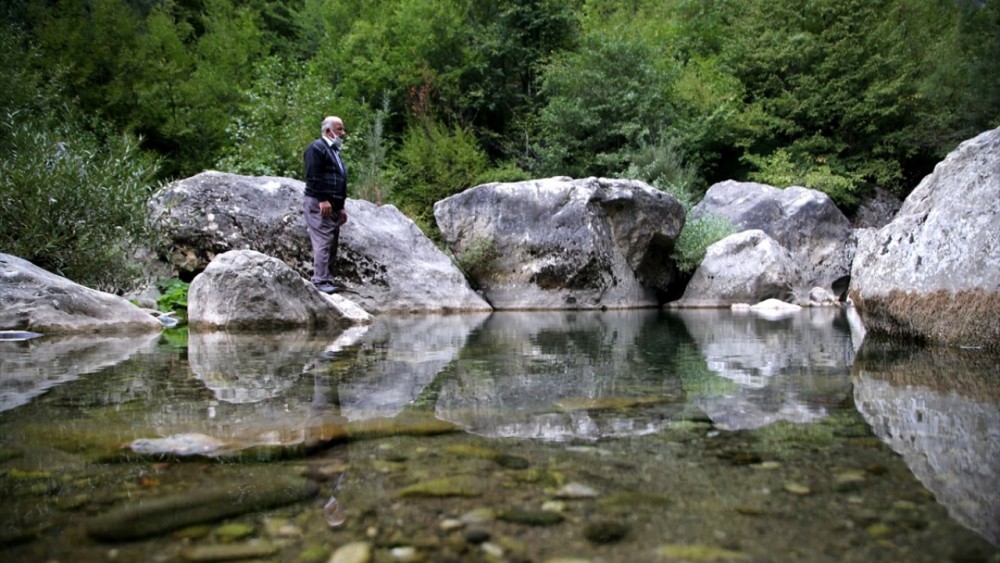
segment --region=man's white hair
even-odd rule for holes
[[[322,121],[321,126],[321,135],[325,134],[326,131],[333,128],[334,124],[343,124],[342,120],[338,117],[334,116],[328,116]]]

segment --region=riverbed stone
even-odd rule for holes
[[[209,562],[241,560],[270,557],[280,552],[280,547],[267,541],[252,541],[247,543],[227,545],[206,545],[189,547],[181,551],[181,556],[184,560],[194,562]]]
[[[66,278],[49,272],[19,257],[0,253],[0,330],[31,332],[45,334],[92,333],[114,333],[121,334],[156,333],[163,330],[164,325],[138,307],[121,297],[82,286]]]
[[[1000,128],[983,133],[963,143],[946,157],[908,196],[892,222],[860,241],[852,268],[850,295],[869,335],[918,340],[940,345],[1000,350],[1000,243]]]
[[[669,258],[686,214],[677,199],[640,181],[599,178],[576,179],[557,177],[519,182],[482,184],[435,203],[435,219],[452,253],[465,263],[468,275],[495,309],[581,309],[626,308],[657,305],[676,277]]]
[[[372,548],[369,542],[350,542],[338,548],[329,559],[328,563],[370,563],[372,556]]]
[[[696,544],[666,544],[658,547],[656,551],[660,556],[672,561],[709,562],[743,561],[750,560],[749,556],[742,552],[708,545]]]
[[[555,492],[555,497],[561,499],[580,499],[595,498],[598,496],[598,492],[593,488],[584,484],[575,482],[571,482],[563,486]]]
[[[597,544],[605,544],[616,543],[622,540],[629,532],[629,527],[626,523],[615,520],[598,520],[589,523],[584,527],[583,532],[584,537],[591,542]]]
[[[419,482],[404,488],[397,492],[397,496],[401,498],[418,497],[469,497],[482,496],[485,486],[482,481],[472,476],[460,475],[461,476],[448,477]]]
[[[251,482],[232,481],[178,494],[132,502],[90,519],[86,525],[87,534],[92,538],[103,541],[128,541],[157,535],[196,524],[215,521],[249,512],[264,510],[297,502],[311,497],[313,492],[304,479],[287,477],[259,478]]]
[[[252,536],[255,531],[253,526],[245,523],[229,523],[218,527],[214,531],[215,536],[223,543],[229,543]]]
[[[245,176],[214,171],[207,171],[163,186],[150,199],[150,215],[158,240],[155,250],[183,277],[190,278],[202,272],[215,257],[231,250],[253,250],[277,258],[302,277],[312,279],[311,245],[302,213],[304,182],[290,178]],[[392,205],[379,206],[366,201],[348,198],[345,208],[350,220],[341,230],[337,260],[332,268],[335,285],[349,290],[351,299],[371,313],[489,311],[490,307],[469,285],[460,271],[413,222]]]
[[[549,526],[561,523],[565,520],[565,516],[560,513],[542,510],[522,510],[516,509],[510,510],[502,511],[497,515],[498,519],[505,522],[533,526]]]

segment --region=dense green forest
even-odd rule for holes
[[[135,212],[157,183],[214,169],[246,174],[301,177],[301,149],[316,136],[324,115],[337,114],[347,123],[353,197],[394,204],[427,228],[433,202],[481,182],[561,175],[640,178],[693,203],[710,183],[725,179],[756,180],[780,186],[799,184],[825,191],[847,212],[875,186],[905,196],[956,143],[1000,124],[1000,0],[236,0],[8,0],[4,3],[0,60],[7,76],[0,97],[3,160],[0,164],[0,250],[35,259],[56,271],[73,272],[72,252],[56,258],[51,249],[81,244],[116,250],[141,229]],[[96,232],[88,241],[73,240],[82,223]]]

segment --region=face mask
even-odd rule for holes
[[[343,139],[340,137],[336,137],[335,135],[332,140],[332,146],[336,147],[339,150],[343,145]]]

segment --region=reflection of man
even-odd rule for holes
[[[348,419],[340,414],[338,389],[331,385],[330,373],[314,373],[313,399],[310,408],[310,416],[306,423],[305,434],[305,445],[307,449],[327,446],[340,437],[346,436]],[[325,485],[321,490],[331,495],[323,508],[324,517],[330,527],[337,527],[343,524],[347,517],[345,509],[337,498],[345,478],[348,466],[347,445],[343,444],[327,450],[325,454],[318,459],[320,465],[314,468],[313,477]]]
[[[341,118],[330,116],[324,119],[321,125],[322,137],[311,143],[304,151],[304,157],[306,184],[304,202],[304,215],[313,250],[313,269],[312,282],[318,290],[328,294],[338,292],[330,276],[330,266],[335,262],[340,228],[348,219],[344,206],[347,194],[347,171],[339,153],[346,132]]]

